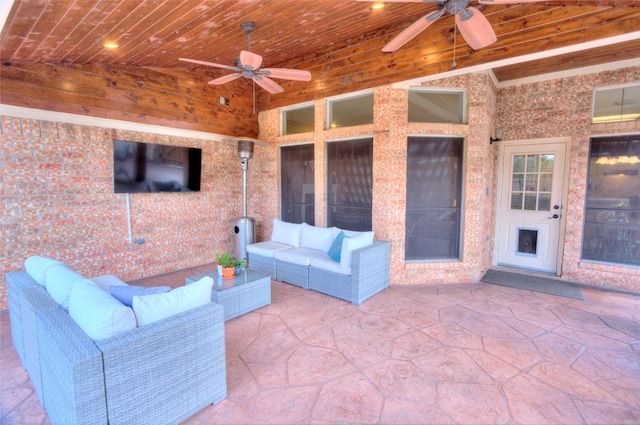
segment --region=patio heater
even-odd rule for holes
[[[234,228],[235,236],[235,246],[234,257],[238,259],[242,259],[247,257],[246,246],[255,242],[255,219],[247,216],[247,172],[249,160],[253,155],[254,142],[249,140],[238,140],[238,155],[241,159],[242,175],[243,207],[243,217],[236,219]]]

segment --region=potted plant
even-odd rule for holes
[[[227,252],[221,254],[216,254],[215,260],[218,265],[222,267],[222,277],[226,279],[227,278],[233,278],[236,273],[236,266],[241,265],[241,261],[237,260]]]

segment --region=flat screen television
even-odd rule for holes
[[[113,171],[114,193],[144,193],[167,192],[187,192],[200,191],[202,149],[179,146],[175,146],[119,140],[114,140]]]

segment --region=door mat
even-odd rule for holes
[[[480,280],[487,283],[544,293],[583,300],[582,292],[579,284],[571,283],[555,279],[539,277],[516,273],[490,269],[486,273]]]

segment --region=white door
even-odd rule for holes
[[[565,199],[565,161],[568,142],[564,141],[551,140],[504,143],[501,147],[499,191],[497,214],[497,235],[496,254],[497,264],[531,270],[560,274],[560,262],[561,232],[563,220],[563,199]]]

